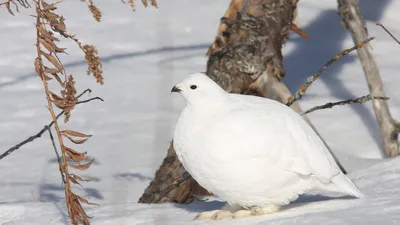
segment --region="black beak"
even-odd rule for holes
[[[175,86],[171,89],[171,93],[174,92],[181,92],[181,89],[180,89]]]

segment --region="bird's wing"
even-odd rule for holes
[[[221,150],[212,154],[221,154],[220,157],[230,157],[231,160],[243,161],[247,160],[250,162],[255,158],[265,160],[266,166],[272,164],[284,170],[305,176],[314,175],[323,180],[329,181],[339,171],[332,157],[321,140],[308,124],[304,121],[302,117],[289,108],[277,102],[270,100],[257,102],[258,98],[255,103],[248,101],[230,112],[213,124],[207,132],[207,141],[214,146],[218,146]]]

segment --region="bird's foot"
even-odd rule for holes
[[[233,216],[234,215],[230,212],[225,210],[214,210],[210,211],[206,211],[201,213],[195,217],[195,220],[210,219],[215,220],[219,220],[228,218],[232,218]]]
[[[243,209],[241,206],[237,205],[232,205],[226,204],[226,205],[221,208],[223,209],[218,210],[206,211],[201,213],[195,217],[195,220],[210,219],[214,220],[229,219],[233,218],[234,213],[238,211],[239,210]]]
[[[260,215],[264,215],[274,213],[279,211],[280,207],[281,206],[276,204],[272,204],[264,207],[252,207],[251,209],[245,210],[240,210],[234,213],[232,218],[239,218],[253,216]]]

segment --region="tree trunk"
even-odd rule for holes
[[[173,145],[171,141],[168,151],[167,155],[159,169],[155,175],[155,179],[152,181],[139,200],[139,202],[144,203],[164,203],[169,202],[184,203],[188,203],[193,200],[193,196],[194,188],[201,188],[193,178],[187,179],[181,182],[177,188],[173,183],[184,175],[186,171],[180,162],[173,148]]]
[[[209,56],[206,74],[228,92],[234,93],[249,94],[272,98],[285,103],[291,94],[281,80],[285,73],[282,61],[283,57],[281,51],[282,46],[287,39],[289,29],[296,26],[292,24],[293,14],[296,7],[297,0],[243,0],[240,10],[234,18],[222,18],[220,23],[224,24],[224,31],[220,32],[229,42],[218,41],[219,36],[208,51]],[[181,185],[173,185],[186,172],[180,163],[171,145],[169,149],[168,154],[160,168],[157,172],[154,179],[139,200],[140,203],[149,203],[172,202],[185,203],[193,200],[192,194],[202,194],[207,193],[190,177],[185,181],[180,181]],[[296,103],[290,106],[298,112],[302,111]],[[231,6],[238,8],[236,3],[241,0],[232,0]],[[234,15],[229,11],[230,16]]]
[[[394,157],[399,155],[399,151],[398,134],[400,129],[398,124],[393,119],[388,108],[387,101],[383,100],[373,99],[372,102],[376,118],[378,122],[383,143],[383,151],[387,157]],[[360,9],[358,4],[358,0],[338,0],[338,4],[339,14],[341,15],[343,23],[350,33],[353,39],[354,43],[359,43],[368,38],[367,29]],[[369,43],[364,47],[357,50],[363,68],[370,92],[371,96],[385,96],[382,83],[377,65],[372,54],[372,49]]]

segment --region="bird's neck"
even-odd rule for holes
[[[205,100],[200,102],[196,102],[192,104],[188,103],[186,106],[188,112],[193,116],[201,118],[201,117],[205,117],[207,118],[220,115],[220,114],[224,114],[228,111],[231,110],[232,106],[229,102],[224,99],[222,100],[218,99],[218,101],[214,101],[217,99],[210,99],[209,101]]]
[[[191,132],[196,132],[200,130],[207,129],[211,126],[223,116],[232,109],[231,105],[221,102],[216,103],[216,102],[211,101],[206,104],[187,104],[185,108],[182,112],[181,119],[186,121],[190,121],[191,127],[189,128]]]

